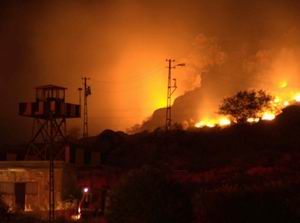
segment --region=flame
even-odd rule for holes
[[[300,102],[300,93],[298,93],[294,98],[296,102]]]
[[[283,107],[289,106],[290,104],[290,102],[289,101],[285,101],[284,103],[283,101]]]
[[[207,127],[212,128],[216,126],[216,124],[214,120],[210,120],[206,119],[207,120],[203,120],[195,124],[195,127],[198,128]]]
[[[270,121],[275,119],[276,115],[272,113],[266,112],[266,114],[265,112],[261,118],[263,120],[265,120]]]
[[[247,122],[251,123],[255,123],[259,122],[260,119],[258,118],[249,118],[248,117]]]
[[[227,126],[231,124],[231,121],[230,120],[226,118],[223,118],[219,120],[219,125],[222,126]]]
[[[276,96],[273,101],[273,103],[277,104],[280,103],[281,99],[277,96]]]
[[[71,219],[75,221],[82,219],[81,218],[81,210],[79,206],[78,209],[78,213],[71,216]]]
[[[196,128],[200,128],[205,127],[212,128],[218,126],[223,127],[228,126],[232,123],[231,122],[228,118],[224,117],[219,118],[221,119],[205,119],[198,122],[194,125]]]
[[[248,124],[249,123],[256,123],[260,121],[261,120],[267,121],[271,121],[275,119],[277,115],[281,113],[284,108],[295,103],[300,102],[300,91],[295,91],[295,89],[289,90],[288,87],[289,86],[287,81],[281,81],[283,82],[279,82],[277,86],[281,89],[276,91],[276,93],[271,93],[271,95],[275,95],[273,101],[271,102],[271,106],[269,109],[258,114],[256,114],[256,117],[252,117],[247,119]],[[222,127],[230,126],[233,123],[226,117],[221,116],[223,117],[207,118],[203,119],[198,122],[194,125],[194,127],[199,128],[207,127],[212,128],[217,126]]]

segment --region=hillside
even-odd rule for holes
[[[103,155],[103,164],[119,168],[126,172],[133,169],[137,169],[147,166],[155,167],[167,173],[187,188],[193,200],[196,222],[228,222],[223,220],[235,216],[230,222],[297,222],[300,217],[300,192],[299,188],[300,184],[300,107],[296,105],[287,107],[274,121],[262,121],[255,124],[235,125],[225,128],[208,128],[184,130],[174,130],[167,133],[159,129],[153,132],[144,132],[133,135],[127,135],[123,133],[107,130],[99,134],[94,144],[95,148],[101,148]]]

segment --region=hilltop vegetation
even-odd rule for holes
[[[234,125],[223,129],[219,128],[213,128],[191,129],[187,131],[179,129],[171,131],[167,133],[160,129],[152,132],[144,132],[132,135],[127,135],[121,132],[115,132],[108,130],[101,133],[97,138],[93,147],[101,149],[103,156],[103,164],[121,167],[123,169],[132,169],[139,168],[144,165],[152,165],[165,166],[172,170],[185,170],[191,172],[203,171],[226,166],[244,168],[257,165],[262,166],[281,166],[288,165],[291,169],[293,165],[296,169],[298,161],[300,140],[298,136],[300,129],[300,106],[290,106],[283,111],[274,121],[264,121],[254,124],[244,124]],[[292,160],[296,161],[291,163]]]
[[[288,106],[274,121],[264,121],[254,124],[243,124],[235,125],[225,128],[213,128],[191,129],[187,131],[179,129],[171,131],[167,133],[160,129],[153,132],[144,132],[133,135],[127,135],[121,132],[105,131],[100,134],[95,142],[94,147],[101,149],[103,155],[102,160],[104,165],[118,167],[126,172],[141,168],[145,165],[155,167],[182,184],[189,191],[193,206],[195,222],[205,222],[210,223],[219,222],[297,222],[300,218],[300,189],[300,140],[299,136],[300,130],[300,106]]]
[[[250,222],[295,223],[299,222],[300,216],[300,140],[300,106],[288,106],[274,121],[262,121],[253,124],[247,123],[234,125],[224,128],[207,128],[183,130],[178,128],[166,133],[163,129],[158,129],[152,132],[143,132],[133,135],[107,130],[100,134],[91,141],[90,147],[101,152],[103,166],[121,170],[121,177],[118,184],[113,186],[112,191],[111,204],[107,217],[110,222],[125,222],[163,223],[171,221],[175,211],[178,215],[177,222],[212,223],[246,223]],[[0,211],[3,219],[6,215],[6,222],[13,222],[19,216],[7,216],[5,206]],[[179,204],[185,201],[184,210]]]

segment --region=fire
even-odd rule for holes
[[[300,102],[300,93],[299,93],[294,97],[296,98],[294,98],[296,102]]]
[[[79,207],[77,211],[77,214],[72,215],[71,218],[73,221],[77,221],[81,219],[81,208]]]
[[[276,104],[280,103],[281,100],[277,95],[274,100],[272,101]]]
[[[203,120],[195,124],[196,129],[197,128],[201,128],[206,126],[207,127],[212,128],[216,126],[216,124],[214,120]]]
[[[222,126],[227,126],[231,124],[231,121],[230,120],[226,118],[223,118],[219,120],[219,125]]]
[[[232,123],[231,122],[228,118],[223,117],[219,119],[206,119],[202,120],[195,124],[195,127],[198,128],[206,127],[211,128],[218,126],[223,127],[228,126]]]
[[[280,88],[276,91],[277,93],[273,92],[273,96],[275,94],[273,101],[271,102],[271,106],[268,110],[258,114],[256,114],[256,117],[252,117],[247,119],[248,124],[249,123],[256,123],[260,121],[261,120],[267,121],[271,121],[275,119],[277,115],[281,113],[284,108],[297,102],[300,102],[300,91],[290,90],[288,88],[288,82],[284,81],[283,81],[276,85]],[[196,128],[200,128],[207,127],[212,128],[217,126],[222,127],[230,126],[232,123],[229,118],[223,117],[217,117],[215,118],[209,118],[203,119],[198,122],[194,125]]]
[[[275,119],[276,115],[275,114],[266,112],[266,114],[265,112],[261,118],[263,120],[268,120],[269,121]]]
[[[259,122],[260,119],[258,118],[249,118],[248,117],[247,122],[251,123],[255,123]]]
[[[284,107],[286,107],[290,105],[289,101],[285,101],[283,104]]]

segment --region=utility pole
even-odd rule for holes
[[[54,144],[54,130],[53,115],[51,111],[50,113],[50,138],[49,161],[49,223],[53,223],[55,219],[55,187],[54,168]]]
[[[82,98],[81,100],[82,95],[82,91],[83,89],[82,88],[78,88],[79,95],[79,99],[80,111],[80,116],[81,118],[82,109],[81,111],[82,103]]]
[[[166,124],[165,128],[167,132],[168,131],[171,129],[172,123],[172,113],[171,109],[172,103],[172,96],[176,89],[177,89],[177,85],[176,80],[177,79],[173,78],[173,85],[172,82],[172,69],[174,69],[178,66],[185,66],[185,64],[184,63],[173,65],[171,64],[175,62],[175,60],[173,59],[166,59],[166,61],[168,64],[168,78],[167,93],[167,97],[166,116]]]
[[[83,80],[84,90],[84,109],[83,126],[83,138],[88,137],[88,109],[87,98],[90,94],[91,96],[91,90],[90,86],[87,85],[87,81],[91,79],[88,77],[83,77],[82,80]]]

